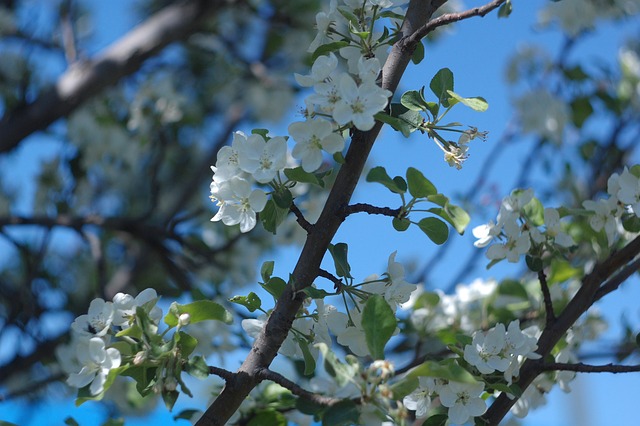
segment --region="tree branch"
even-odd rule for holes
[[[296,220],[299,225],[308,233],[312,232],[313,228],[313,225],[307,221],[303,214],[295,204],[296,203],[292,202],[290,207],[290,211],[293,212],[296,217]]]
[[[506,0],[494,0],[482,6],[473,8],[462,12],[445,14],[428,22],[411,35],[410,40],[415,41],[419,41],[437,28],[446,25],[473,17],[480,16],[478,17],[483,17],[506,2]]]
[[[538,273],[538,278],[540,283],[545,309],[545,328],[549,328],[555,320],[555,315],[546,276],[543,270],[539,270]]]
[[[552,325],[545,328],[538,342],[538,353],[544,357],[549,354],[555,345],[571,326],[576,322],[578,318],[592,306],[596,299],[596,295],[601,285],[613,274],[629,262],[633,261],[640,252],[640,236],[636,238],[619,251],[614,253],[603,262],[595,266],[591,273],[583,278],[581,287]],[[501,395],[494,402],[488,410],[482,417],[488,425],[498,425],[516,401],[509,398],[505,395]],[[521,389],[525,390],[541,372],[540,363],[535,360],[528,360],[523,364],[517,384]]]
[[[355,213],[364,212],[370,214],[375,214],[387,216],[392,217],[397,217],[401,213],[401,208],[393,209],[386,207],[379,207],[364,203],[357,203],[355,204],[346,206],[344,209],[344,217],[348,216]]]
[[[219,10],[224,0],[187,0],[168,6],[148,19],[93,59],[75,63],[60,77],[54,87],[42,94],[33,102],[21,108],[7,113],[0,121],[0,152],[8,151],[16,147],[20,141],[36,131],[44,129],[60,118],[67,116],[86,101],[126,76],[138,70],[146,60],[160,52],[163,48],[172,43],[186,38],[198,30],[200,22],[212,11]]]
[[[332,239],[343,221],[341,215],[344,206],[348,205],[365,165],[367,159],[383,124],[378,121],[370,131],[354,131],[345,160],[338,173],[336,180],[318,220],[308,235],[297,263],[292,274],[292,279],[296,284],[296,288],[286,287],[247,357],[233,379],[228,381],[222,391],[196,425],[223,425],[229,419],[249,393],[260,381],[259,372],[270,365],[287,335],[294,319],[302,304],[305,294],[301,290],[311,285],[314,279],[318,276],[320,264]],[[417,42],[405,42],[406,38],[431,17],[437,8],[443,4],[445,0],[412,0],[409,5],[406,17],[399,32],[405,37],[393,46],[382,72],[382,87],[392,92],[396,90],[400,80],[410,60]]]
[[[268,380],[278,384],[283,387],[291,391],[295,395],[308,400],[316,404],[324,406],[331,406],[341,401],[341,399],[328,397],[311,392],[306,390],[297,384],[278,373],[277,373],[266,368],[262,368],[257,372],[257,376],[262,380]]]
[[[569,364],[571,363],[557,363],[545,363],[540,365],[539,368],[542,371],[568,371],[588,373],[602,373],[602,372],[615,374],[633,372],[640,372],[640,365],[617,365],[613,364],[601,365],[592,365],[581,363]]]

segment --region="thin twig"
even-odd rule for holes
[[[540,371],[570,371],[588,373],[611,373],[615,374],[633,372],[640,372],[640,365],[618,365],[614,364],[598,365],[593,365],[581,363],[569,364],[571,363],[552,363],[545,363],[540,365]]]
[[[306,390],[297,384],[278,373],[277,373],[266,368],[262,368],[257,373],[257,377],[261,380],[268,380],[278,384],[283,387],[291,391],[295,395],[308,400],[316,404],[324,406],[331,406],[341,401],[341,399],[328,397],[311,392]]]
[[[640,257],[625,267],[617,274],[601,286],[596,293],[594,297],[594,302],[597,301],[606,295],[615,290],[628,278],[634,273],[640,269]]]
[[[340,292],[342,288],[343,282],[338,278],[329,272],[321,268],[320,268],[318,272],[318,276],[321,277],[325,278],[333,282],[335,290],[338,292]]]
[[[296,220],[299,225],[308,233],[310,233],[313,229],[313,225],[309,222],[306,219],[303,214],[295,204],[296,203],[292,202],[290,207],[290,211],[296,216]]]
[[[208,366],[209,370],[209,374],[216,375],[220,377],[226,381],[231,380],[235,375],[235,373],[225,369],[213,366]]]
[[[382,215],[392,217],[397,217],[401,213],[401,208],[393,209],[386,207],[379,207],[364,203],[357,203],[355,204],[349,205],[344,208],[343,213],[345,218],[350,215],[356,213],[364,212],[371,215],[372,214]]]
[[[556,319],[554,311],[550,293],[547,281],[546,275],[542,269],[538,273],[538,277],[543,297],[544,305],[546,313],[546,324],[545,328],[549,328],[553,323]]]

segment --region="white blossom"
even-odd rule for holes
[[[88,312],[88,314],[81,315],[75,319],[71,326],[73,331],[77,333],[81,337],[85,337],[90,338],[96,336],[105,336],[109,330],[114,317],[114,308],[112,302],[105,302],[102,298],[98,298],[91,301]]]
[[[286,157],[287,147],[285,137],[273,137],[266,142],[261,135],[253,134],[247,137],[247,142],[238,147],[238,157],[239,167],[244,171],[251,174],[255,180],[261,183],[267,183],[274,179],[277,173],[286,166]]]
[[[359,86],[355,82],[352,77],[347,74],[342,74],[339,83],[339,88],[340,98],[336,103],[332,114],[334,119],[338,124],[343,125],[352,122],[357,129],[365,131],[369,130],[374,126],[375,122],[374,115],[383,110],[386,106],[391,92],[387,91],[372,83],[365,83]]]
[[[113,319],[113,325],[127,328],[133,321],[136,311],[136,307],[140,307],[147,303],[158,299],[156,291],[152,288],[148,288],[140,292],[134,299],[131,295],[122,293],[117,293],[113,299],[114,314]],[[149,316],[154,322],[158,323],[162,315],[162,310],[158,307],[154,303],[149,312]]]
[[[320,119],[316,119],[303,122],[295,122],[290,125],[288,129],[289,133],[296,142],[292,152],[292,156],[301,161],[302,168],[307,172],[314,172],[319,168],[322,162],[322,150],[332,154],[342,151],[345,142],[343,137],[339,134],[335,132],[330,122]]]
[[[252,191],[249,182],[243,179],[235,178],[228,181],[223,182],[219,185],[212,184],[212,199],[219,200],[220,209],[210,221],[222,221],[225,225],[230,226],[240,224],[240,230],[244,233],[249,231],[254,228],[257,222],[255,213],[263,210],[267,201],[266,195],[262,190],[256,189]]]
[[[431,405],[431,396],[435,390],[435,379],[428,377],[418,377],[419,386],[411,393],[403,398],[403,403],[406,408],[410,410],[415,410],[415,414],[416,418],[425,417]]]
[[[450,422],[454,424],[463,424],[470,420],[468,418],[479,416],[485,413],[487,408],[484,400],[480,397],[484,390],[484,383],[480,382],[474,383],[462,383],[453,381],[439,389],[440,401],[442,405],[449,408],[448,413]]]
[[[77,351],[77,356],[79,361],[83,366],[81,370],[77,373],[72,373],[67,380],[67,384],[77,388],[81,388],[87,385],[91,384],[89,388],[91,395],[97,395],[103,391],[107,375],[111,369],[119,367],[121,362],[121,357],[119,351],[114,348],[106,348],[104,340],[99,337],[94,337],[87,341],[82,341],[78,342]]]

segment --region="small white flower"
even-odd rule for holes
[[[86,337],[90,338],[96,336],[105,336],[107,333],[112,323],[114,315],[114,308],[112,302],[105,302],[102,298],[98,298],[91,301],[88,312],[88,314],[78,316],[71,326],[73,331],[82,337]]]
[[[634,175],[625,167],[623,172],[618,179],[618,183],[620,187],[617,193],[617,197],[622,203],[630,205],[636,216],[640,217],[640,179]]]
[[[107,376],[110,370],[119,367],[121,362],[121,357],[119,351],[114,348],[105,349],[105,341],[98,337],[94,337],[86,342],[78,342],[77,351],[78,359],[83,366],[80,372],[71,374],[67,380],[67,384],[73,387],[81,388],[91,383],[89,388],[91,395],[96,395],[103,391]]]
[[[564,232],[560,224],[559,210],[551,208],[545,208],[544,213],[544,221],[546,229],[546,235],[552,238],[556,244],[562,247],[570,247],[576,244],[570,236]]]
[[[256,217],[256,212],[262,211],[266,205],[267,199],[266,195],[263,191],[256,189],[252,191],[249,182],[243,179],[235,178],[218,185],[212,193],[212,198],[217,199],[221,201],[219,211],[210,221],[222,221],[225,225],[230,226],[240,224],[240,230],[244,233],[249,231],[254,228],[257,222]]]
[[[478,239],[478,240],[474,242],[474,246],[480,248],[487,246],[494,238],[500,234],[501,229],[491,220],[489,223],[475,227],[473,228],[472,233],[474,237]]]
[[[238,147],[238,157],[239,167],[244,171],[251,174],[255,180],[261,183],[267,183],[274,179],[278,172],[286,167],[286,155],[287,147],[285,138],[281,137],[274,137],[265,142],[261,135],[253,134],[247,137],[246,143]]]
[[[113,298],[114,313],[113,320],[113,325],[127,328],[133,321],[136,311],[136,307],[141,306],[149,302],[158,298],[156,291],[152,288],[148,288],[140,292],[134,299],[130,294],[118,293]],[[158,323],[162,315],[162,311],[158,306],[153,306],[149,312],[149,316],[154,322]]]
[[[480,382],[476,383],[470,383],[450,382],[439,390],[440,399],[442,405],[449,408],[448,414],[450,422],[454,424],[463,424],[467,422],[469,418],[479,416],[485,413],[487,408],[485,403],[480,396],[483,392],[484,388],[484,383]]]
[[[325,82],[335,70],[337,68],[338,62],[337,57],[332,52],[328,55],[324,56],[320,56],[317,58],[312,66],[310,75],[293,74],[296,80],[302,87],[311,87],[319,83]]]
[[[589,218],[589,225],[597,232],[603,230],[604,228],[608,243],[611,247],[615,241],[618,227],[618,220],[617,216],[618,206],[613,197],[606,200],[602,199],[596,201],[590,200],[586,200],[582,203],[584,208],[595,213]]]
[[[344,147],[345,142],[342,136],[334,132],[331,123],[325,120],[317,119],[303,122],[295,122],[290,125],[288,129],[289,133],[296,142],[292,152],[292,156],[301,161],[302,167],[306,172],[313,172],[317,170],[322,163],[322,152],[323,150],[331,154],[341,151]]]
[[[496,370],[503,371],[510,365],[510,358],[504,356],[503,351],[505,344],[505,338],[506,332],[504,324],[498,324],[485,334],[481,332],[475,332],[473,336],[473,341],[471,345],[466,345],[464,351],[464,359],[478,369],[481,374],[488,374],[492,373]]]
[[[415,414],[416,418],[425,417],[431,405],[431,395],[435,389],[435,379],[427,377],[418,377],[419,386],[410,394],[403,398],[403,403],[406,408],[410,410],[415,410]]]
[[[365,131],[369,130],[374,127],[375,122],[374,115],[383,110],[386,106],[391,92],[387,91],[372,83],[365,83],[359,86],[355,82],[348,74],[343,74],[339,81],[339,88],[340,98],[336,103],[332,114],[334,119],[338,124],[343,125],[352,122],[357,129]]]

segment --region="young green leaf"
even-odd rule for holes
[[[189,314],[191,324],[207,320],[218,320],[230,325],[233,321],[233,318],[230,312],[221,305],[210,300],[200,300],[194,302],[182,305],[175,302],[172,305],[172,307],[164,318],[164,322],[170,327],[175,327],[178,323],[178,319],[180,315],[185,313]]]
[[[371,169],[367,175],[366,180],[368,182],[376,182],[381,184],[388,188],[392,192],[400,194],[404,194],[406,191],[406,182],[403,189],[402,182],[391,178],[387,173],[384,167],[378,166]]]
[[[301,183],[308,183],[322,187],[324,187],[324,181],[315,174],[306,172],[302,167],[297,167],[295,168],[290,168],[284,169],[284,174],[289,180]]]
[[[274,269],[274,261],[264,261],[261,267],[261,271],[260,271],[263,282],[267,282],[273,273]]]
[[[258,295],[251,291],[247,296],[242,296],[238,295],[233,297],[228,300],[233,303],[239,304],[246,307],[250,311],[248,312],[253,312],[261,307],[261,300]]]
[[[453,74],[449,68],[443,68],[438,71],[431,81],[429,86],[432,91],[438,99],[443,106],[448,107],[448,102],[449,96],[447,92],[454,90],[454,79]]]
[[[408,186],[409,191],[412,196],[416,198],[425,198],[431,195],[437,194],[436,187],[418,170],[412,167],[409,167],[406,174]]]
[[[374,359],[384,359],[384,348],[396,329],[397,321],[394,312],[381,295],[371,295],[367,301],[363,309],[362,316],[362,324],[368,349]]]
[[[444,222],[439,219],[431,217],[427,217],[429,218],[424,218],[419,221],[418,225],[423,232],[435,243],[439,245],[443,244],[448,238],[449,231],[447,226]]]
[[[336,273],[339,277],[352,278],[350,274],[350,270],[351,268],[348,262],[348,245],[344,243],[338,243],[334,245],[329,243],[328,249],[334,261]]]
[[[267,202],[263,211],[259,213],[259,217],[265,229],[266,230],[275,234],[278,226],[283,222],[289,212],[289,208],[283,208],[279,207],[273,199],[267,200]]]
[[[471,108],[476,111],[483,112],[488,109],[488,103],[484,98],[480,97],[465,98],[459,95],[451,90],[447,90],[447,93],[456,101],[461,103]],[[454,104],[451,100],[449,104]]]

